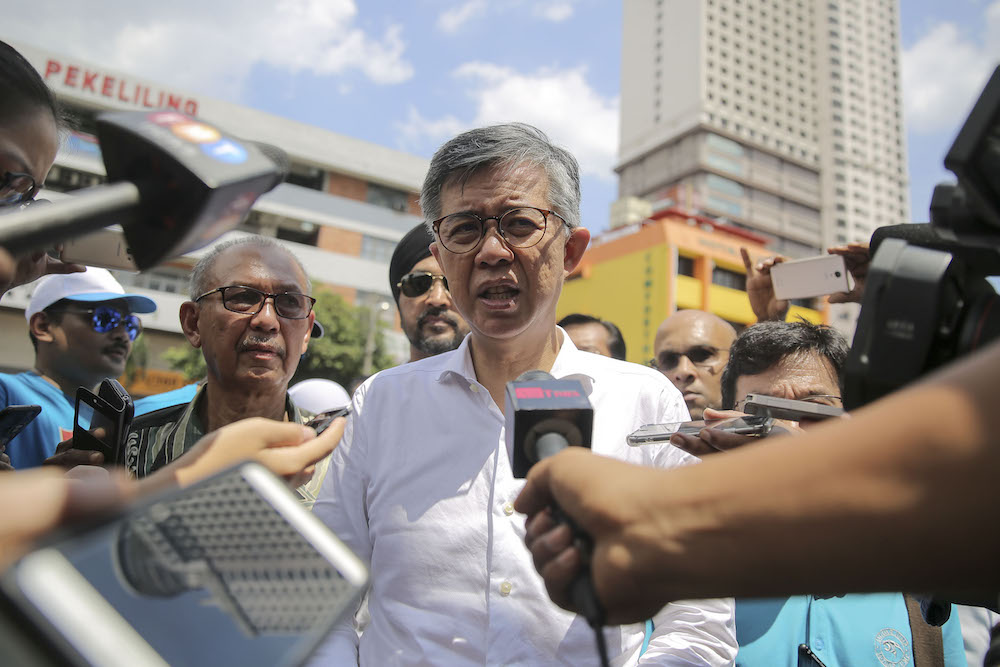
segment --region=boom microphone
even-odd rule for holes
[[[97,134],[109,183],[78,191],[71,197],[43,207],[32,207],[0,217],[0,245],[13,254],[49,248],[58,243],[116,223],[121,225],[137,267],[142,270],[201,247],[238,225],[260,195],[274,188],[286,176],[288,160],[281,149],[241,141],[204,122],[174,111],[103,113],[97,117]]]

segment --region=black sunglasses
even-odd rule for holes
[[[445,290],[448,290],[448,283],[446,277],[442,274],[435,274],[428,272],[413,272],[403,276],[396,286],[400,289],[402,294],[408,297],[413,298],[423,295],[432,288],[433,283],[435,279],[440,279]]]
[[[142,331],[142,325],[140,319],[134,314],[126,314],[116,308],[109,306],[97,306],[92,309],[84,310],[68,309],[60,312],[78,315],[89,318],[89,322],[94,331],[98,333],[107,333],[124,324],[125,331],[130,341],[134,341]]]
[[[273,299],[275,312],[280,316],[287,319],[302,319],[307,318],[315,303],[316,299],[304,294],[291,292],[275,293],[268,293],[250,287],[236,285],[216,288],[197,297],[194,301],[198,302],[212,294],[220,293],[223,307],[229,311],[242,314],[255,315],[263,309],[264,304],[268,298]]]
[[[709,346],[695,346],[683,352],[664,351],[656,358],[652,359],[648,362],[650,366],[664,372],[670,371],[677,367],[680,362],[681,357],[686,357],[693,365],[701,367],[708,366],[712,363],[720,352],[728,351],[728,349],[722,350]]]

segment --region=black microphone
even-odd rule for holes
[[[533,370],[524,373],[506,386],[505,432],[508,451],[513,451],[512,471],[515,478],[524,478],[532,465],[571,446],[591,447],[593,420],[593,409],[582,385],[578,380],[558,380],[545,371]],[[575,543],[583,557],[586,571],[577,576],[570,586],[570,596],[575,606],[594,629],[602,665],[608,664],[607,652],[602,629],[605,617],[604,610],[597,597],[589,572],[593,543],[591,538],[573,522],[554,502],[551,509],[555,521],[569,525],[572,530]]]
[[[141,271],[206,245],[241,222],[259,196],[275,187],[287,174],[288,159],[280,149],[239,140],[209,124],[173,111],[100,113],[97,120],[97,134],[109,183],[74,192],[73,196],[42,207],[31,207],[0,217],[0,245],[13,254],[48,248],[58,243],[115,224],[121,224],[135,264]]]

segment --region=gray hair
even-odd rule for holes
[[[444,187],[457,183],[464,186],[473,175],[485,169],[499,167],[511,170],[523,164],[532,164],[541,167],[547,175],[549,187],[549,205],[566,223],[567,230],[580,226],[580,179],[578,162],[567,150],[553,144],[541,130],[525,123],[508,123],[469,130],[448,141],[433,156],[421,190],[420,204],[429,229],[432,222],[442,216],[441,194]]]
[[[307,273],[301,261],[287,248],[271,237],[256,235],[248,235],[239,238],[225,241],[216,245],[197,262],[192,270],[189,287],[191,300],[194,300],[212,289],[210,282],[212,268],[221,255],[234,248],[248,247],[262,249],[276,249],[286,254],[296,265],[300,270],[306,281],[305,289],[307,294],[311,294],[312,286]]]

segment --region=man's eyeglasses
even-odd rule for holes
[[[834,395],[824,395],[816,394],[794,399],[800,401],[833,407],[842,408],[842,397]],[[735,404],[736,411],[745,412],[746,402],[746,396]]]
[[[232,312],[250,315],[255,315],[261,311],[265,302],[269,298],[273,299],[275,312],[280,316],[289,319],[305,319],[311,312],[316,299],[306,295],[292,292],[274,293],[267,293],[250,287],[240,286],[225,286],[214,289],[199,296],[193,301],[197,302],[215,293],[220,293],[224,308]]]
[[[13,206],[33,199],[38,191],[38,187],[33,177],[29,174],[17,172],[4,172],[2,181],[0,181],[0,206]]]
[[[683,352],[664,351],[656,358],[649,360],[648,365],[662,372],[670,372],[678,366],[682,357],[686,357],[694,366],[705,368],[714,364],[718,359],[719,353],[728,351],[728,349],[721,349],[710,346],[694,346]]]
[[[454,213],[433,221],[432,226],[442,246],[451,252],[457,254],[463,254],[474,250],[486,236],[488,220],[497,220],[497,233],[510,247],[527,248],[537,244],[545,234],[549,215],[564,220],[554,211],[529,207],[510,209],[498,216],[483,217],[471,212]]]
[[[432,288],[434,280],[440,279],[445,290],[449,289],[446,277],[442,274],[435,274],[428,272],[413,272],[404,276],[396,285],[400,290],[403,295],[412,298],[418,297],[426,293]]]
[[[126,314],[116,308],[109,306],[98,306],[92,309],[84,310],[66,310],[62,312],[78,315],[89,318],[89,322],[94,331],[98,333],[108,333],[123,325],[130,341],[134,341],[142,331],[142,325],[140,320],[135,314]]]

